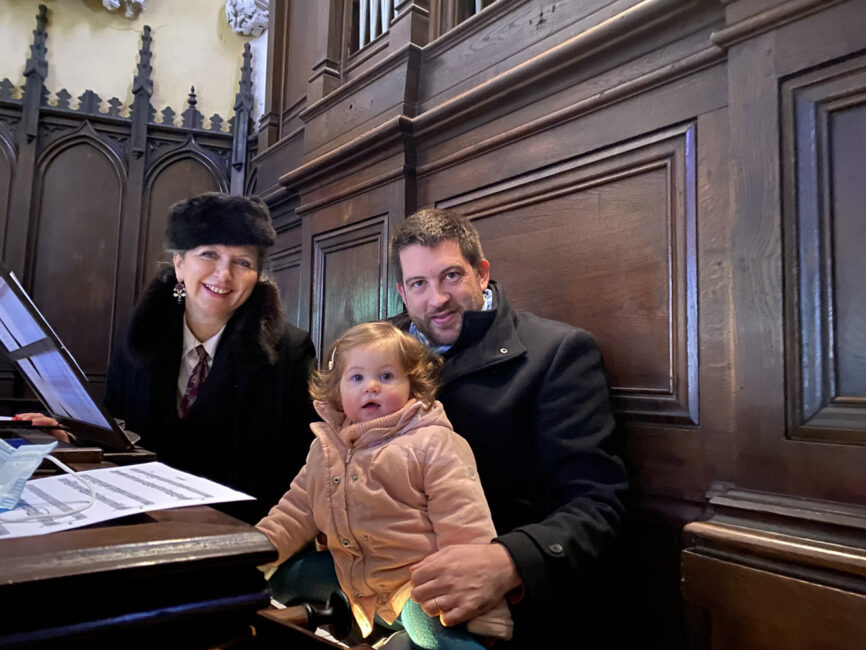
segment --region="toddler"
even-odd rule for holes
[[[481,639],[511,638],[512,621],[505,601],[463,626],[446,628],[411,599],[410,567],[441,548],[454,544],[489,543],[496,535],[469,444],[454,431],[439,402],[433,400],[439,361],[419,342],[387,322],[374,322],[350,328],[331,347],[326,369],[314,372],[310,386],[316,409],[324,421],[310,424],[315,436],[306,463],[278,504],[256,525],[280,551],[275,566],[284,563],[270,581],[278,599],[280,582],[294,582],[288,585],[293,594],[325,600],[334,575],[350,601],[353,614],[364,636],[370,634],[375,616],[391,627],[402,624],[414,644],[423,648],[482,649]],[[320,530],[326,536],[329,554],[316,552],[285,562],[315,539]],[[311,581],[318,585],[296,584]]]

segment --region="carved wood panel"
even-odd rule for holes
[[[145,186],[143,232],[140,239],[139,294],[149,283],[160,266],[170,260],[165,253],[165,238],[164,234],[169,206],[176,202],[202,192],[213,191],[226,191],[225,183],[215,174],[210,166],[203,163],[201,157],[188,152],[175,153],[165,164],[157,166]]]
[[[511,301],[518,308],[585,328],[595,335],[604,353],[614,395],[622,413],[640,419],[692,424],[698,423],[695,167],[694,125],[685,125],[526,175],[467,195],[440,202],[440,207],[452,207],[469,215],[478,229],[496,280],[501,280]],[[539,287],[538,277],[550,279]]]
[[[113,308],[117,277],[117,257],[125,173],[123,163],[88,127],[68,137],[60,139],[45,151],[38,164],[36,183],[36,214],[31,233],[34,238],[27,276],[34,301],[50,323],[62,324],[59,334],[85,373],[97,384],[103,382],[109,358],[113,325]],[[98,193],[90,184],[92,177],[101,179]]]
[[[22,62],[26,82],[19,92],[9,79],[0,80],[0,236],[4,262],[22,278],[24,285],[95,384],[94,394],[99,398],[111,347],[129,322],[139,290],[151,279],[155,260],[161,256],[167,207],[175,201],[208,190],[242,192],[247,160],[254,152],[247,138],[252,85],[249,47],[244,50],[238,103],[229,133],[224,131],[222,116],[212,115],[208,129],[191,92],[186,109],[178,115],[171,107],[163,107],[160,124],[150,100],[152,89],[151,29],[144,24],[137,66],[131,65],[133,103],[126,108],[118,98],[109,98],[105,112],[100,97],[85,89],[73,109],[73,93],[66,89],[56,90],[51,101],[45,81],[51,69],[46,60],[48,9],[40,5],[28,60]],[[10,389],[17,397],[23,384],[17,381]]]
[[[304,328],[300,321],[300,299],[301,246],[299,244],[270,255],[271,273],[280,289],[280,292],[287,318],[292,323],[299,327]]]
[[[5,236],[11,192],[12,180],[14,172],[14,167],[15,155],[11,135],[6,131],[4,123],[0,122],[0,250],[3,250],[3,243]]]
[[[14,173],[15,154],[11,136],[5,124],[0,121],[0,251],[3,251],[11,194],[12,180]],[[0,396],[11,392],[15,374],[12,364],[4,358],[0,358]]]
[[[312,244],[313,250],[313,303],[320,307],[313,313],[311,334],[316,348],[322,358],[333,342],[343,331],[356,324],[385,317],[387,308],[387,234],[385,215],[371,218],[358,223],[314,236]]]
[[[789,434],[791,438],[866,444],[866,255],[866,228],[863,221],[863,188],[866,184],[866,170],[862,158],[866,145],[866,57],[860,57],[789,79],[782,87],[785,202],[786,256],[792,263],[786,266],[788,273],[787,318],[788,380],[791,396],[789,407]]]

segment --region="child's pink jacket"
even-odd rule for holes
[[[478,476],[473,453],[465,440],[454,432],[438,400],[427,410],[415,399],[398,412],[372,421],[343,427],[346,416],[320,401],[314,405],[324,421],[310,424],[315,436],[306,463],[278,504],[256,525],[279,550],[278,565],[310,543],[320,531],[326,534],[339,582],[351,602],[353,612],[365,636],[369,633],[376,612],[389,624],[396,619],[410,595],[409,568],[437,550],[453,544],[488,543],[496,536],[489,510]],[[475,633],[503,638],[511,637],[512,621],[504,600],[497,608],[470,622],[470,629]]]

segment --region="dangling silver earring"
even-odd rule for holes
[[[183,281],[178,281],[174,287],[172,293],[173,297],[176,298],[178,304],[183,304],[184,300],[186,296],[186,290],[185,285]]]

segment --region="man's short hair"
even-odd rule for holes
[[[433,248],[442,242],[448,240],[456,240],[463,256],[469,263],[473,269],[477,269],[483,258],[483,254],[478,232],[466,217],[453,211],[434,208],[425,208],[409,216],[398,226],[391,239],[390,248],[390,258],[392,266],[395,270],[398,284],[403,284],[403,274],[400,259],[400,252],[408,246],[419,245],[429,248]]]

